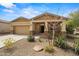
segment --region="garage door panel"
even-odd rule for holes
[[[18,34],[29,34],[29,26],[16,26],[15,29],[15,33]]]

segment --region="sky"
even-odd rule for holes
[[[42,14],[46,12],[48,13],[55,14],[62,16],[68,17],[70,13],[71,13],[79,9],[79,3],[0,3],[0,19],[4,20],[11,21],[19,17],[24,17],[29,19],[38,15]]]

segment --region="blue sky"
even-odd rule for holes
[[[50,13],[59,15],[63,16],[62,15],[66,17],[68,17],[70,13],[79,9],[79,4],[77,3],[0,3],[0,19],[6,20],[10,21],[15,19],[21,16],[27,18],[31,18],[43,13],[47,12]]]

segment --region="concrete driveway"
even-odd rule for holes
[[[27,35],[16,35],[10,34],[8,35],[1,35],[0,38],[0,48],[4,46],[3,41],[6,39],[11,38],[15,40],[15,42],[21,39],[26,38],[27,38]]]

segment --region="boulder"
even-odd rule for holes
[[[33,49],[33,50],[38,51],[42,51],[43,50],[43,46],[41,45],[35,45]]]
[[[35,38],[36,40],[40,39],[40,36],[36,36]]]

